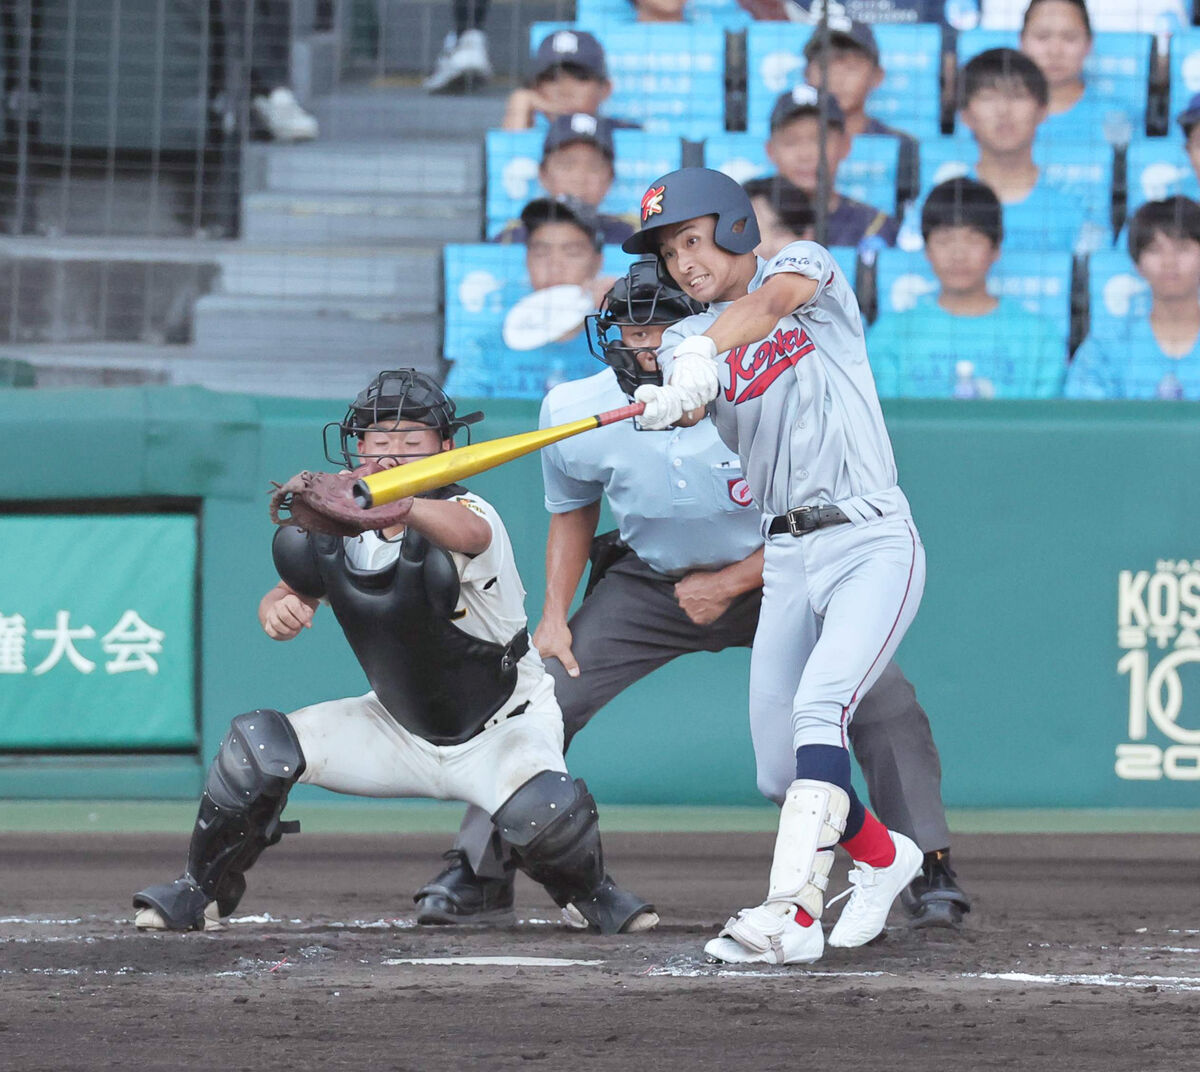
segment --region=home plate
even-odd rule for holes
[[[386,959],[382,963],[386,966],[415,965],[508,966],[553,967],[578,966],[595,966],[604,964],[603,960],[566,959],[529,956],[471,956],[467,957],[409,958]]]

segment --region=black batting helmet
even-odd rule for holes
[[[642,197],[640,212],[641,230],[623,242],[622,249],[628,253],[658,253],[660,228],[707,215],[717,216],[714,238],[717,245],[730,253],[741,254],[752,252],[760,241],[758,225],[750,199],[734,179],[716,170],[690,166],[670,173],[653,182]]]
[[[625,346],[619,333],[622,326],[670,325],[703,310],[704,306],[690,298],[672,283],[664,281],[659,274],[657,258],[647,258],[632,263],[625,276],[618,279],[603,298],[599,312],[585,318],[589,348],[592,354],[614,369],[618,382],[626,394],[631,398],[640,384],[662,384],[661,371],[646,372],[635,359],[639,348]]]
[[[353,469],[365,459],[355,444],[367,431],[382,426],[385,430],[401,421],[416,421],[438,431],[441,439],[449,439],[458,431],[483,419],[482,411],[460,417],[455,414],[455,403],[430,376],[412,369],[382,371],[356,396],[340,423],[331,423],[325,427],[325,451],[327,460],[335,464],[343,462]],[[338,428],[340,458],[335,458],[330,450],[329,431]]]

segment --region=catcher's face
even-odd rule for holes
[[[402,419],[373,426],[358,441],[360,462],[373,461],[380,469],[387,469],[450,449],[453,445],[451,438],[443,440],[437,430],[416,421]]]

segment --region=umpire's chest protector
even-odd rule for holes
[[[359,570],[347,561],[342,537],[308,533],[295,527],[280,527],[272,545],[276,568],[284,582],[307,597],[327,599],[380,702],[400,725],[436,745],[456,745],[472,737],[511,697],[517,681],[517,662],[526,647],[524,631],[507,646],[466,635],[452,623],[459,595],[459,576],[450,555],[411,530],[406,534],[394,563],[375,571]]]

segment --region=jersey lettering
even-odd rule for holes
[[[730,350],[726,359],[730,369],[730,385],[725,390],[725,399],[735,405],[762,395],[781,374],[798,363],[802,358],[815,350],[815,345],[802,327],[785,331],[778,328],[774,334],[761,342],[748,358],[749,344]]]

